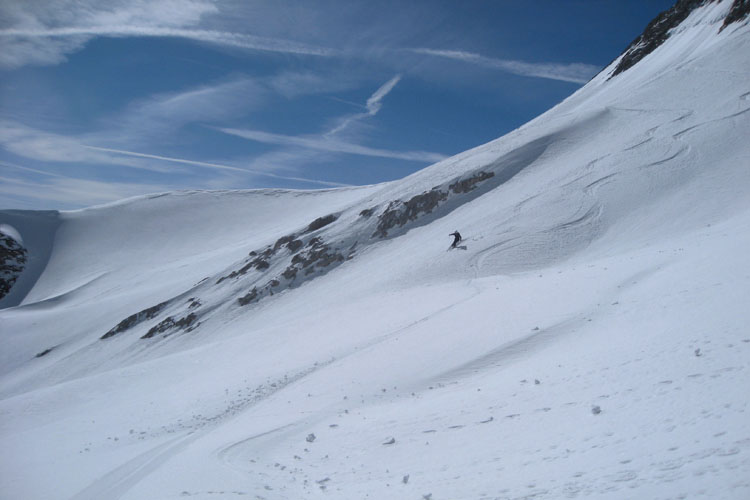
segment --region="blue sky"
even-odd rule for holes
[[[183,189],[318,188],[376,183],[401,178],[432,163],[498,137],[522,125],[571,94],[619,54],[655,15],[671,6],[672,0],[377,1],[243,0],[0,0],[0,208],[74,209],[142,194]]]

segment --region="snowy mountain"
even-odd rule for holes
[[[578,92],[554,108],[510,134],[394,182],[366,187],[305,192],[280,190],[163,193],[72,212],[3,211],[0,223],[18,232],[29,255],[25,269],[0,305],[0,393],[1,497],[11,499],[297,499],[716,498],[741,499],[750,497],[750,314],[750,272],[746,256],[750,241],[750,31],[746,1],[682,1],[654,42],[623,70],[621,64],[651,36],[642,38]],[[447,250],[456,229],[465,237],[458,249]]]

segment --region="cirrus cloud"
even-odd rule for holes
[[[588,82],[601,68],[597,66],[583,63],[540,63],[512,60],[499,59],[483,56],[476,53],[458,50],[442,50],[426,48],[403,49],[418,54],[455,60],[490,68],[522,76],[542,78],[581,84]]]

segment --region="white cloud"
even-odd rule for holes
[[[483,56],[475,53],[457,50],[438,50],[426,48],[416,48],[414,49],[404,49],[414,53],[462,61],[468,63],[495,69],[522,76],[542,78],[582,84],[587,82],[601,69],[597,66],[581,63],[535,63],[513,60],[497,59]]]
[[[195,123],[211,124],[243,116],[262,105],[269,94],[268,89],[261,83],[249,78],[237,78],[177,92],[158,94],[132,102],[123,111],[108,119],[110,126],[106,130],[89,136],[88,141],[97,144],[114,144],[130,146],[137,143],[146,143],[162,139],[162,134],[172,134],[186,124]]]
[[[255,130],[224,128],[218,128],[221,132],[262,143],[299,147],[316,150],[375,157],[379,157],[424,162],[436,162],[446,158],[443,154],[423,151],[394,151],[369,147],[337,140],[324,136],[292,136]]]
[[[370,115],[373,116],[381,109],[383,98],[392,90],[401,79],[401,75],[397,75],[384,84],[374,93],[368,99],[366,105]]]
[[[109,170],[98,169],[84,177],[80,176],[81,168],[76,175],[67,175],[68,169],[58,169],[58,172],[22,166],[12,163],[0,162],[0,197],[2,208],[65,209],[77,208],[110,202],[133,196],[184,189],[193,187],[190,174],[172,177],[173,181],[166,183],[156,182],[141,176],[142,182],[123,182],[107,178]],[[174,174],[174,165],[181,165],[187,174],[191,173],[189,166],[218,173],[207,180],[202,175],[200,183],[205,187],[207,183],[215,189],[236,189],[238,185],[246,185],[260,177],[307,184],[322,187],[340,187],[349,185],[291,175],[280,175],[272,171],[288,165],[296,160],[303,160],[305,156],[292,153],[273,153],[246,161],[251,168],[243,168],[229,165],[127,151],[102,148],[86,147],[91,153],[109,157],[109,162],[120,163],[134,162],[143,168],[150,164],[150,170],[164,170]],[[173,165],[171,168],[160,168],[153,166],[159,163]]]
[[[116,163],[132,166],[131,162],[116,162],[108,155],[86,148],[75,138],[41,131],[7,120],[0,120],[0,145],[6,150],[18,156],[31,159],[52,162],[66,162],[111,164]]]
[[[216,129],[227,134],[262,143],[336,153],[344,153],[364,156],[379,157],[422,162],[435,162],[445,159],[444,155],[438,153],[423,151],[396,151],[369,147],[333,138],[354,122],[377,115],[382,106],[382,101],[393,89],[400,80],[402,75],[396,75],[387,82],[379,87],[367,100],[366,105],[367,112],[350,115],[343,118],[337,126],[324,134],[304,136],[295,136],[271,133],[258,130],[239,129],[225,127]]]
[[[361,83],[357,77],[348,72],[343,72],[332,74],[328,72],[324,76],[308,71],[284,71],[263,80],[264,85],[270,90],[289,99],[307,95],[322,94],[327,94],[349,90],[356,87]]]
[[[336,183],[312,179],[290,176],[286,176],[267,171],[256,169],[244,168],[211,162],[198,161],[179,158],[128,151],[90,146],[86,146],[88,149],[132,157],[151,159],[167,162],[200,167],[215,170],[219,170],[252,175],[269,177],[282,180],[298,181],[327,186],[344,186],[347,184]]]
[[[382,101],[387,94],[391,92],[396,85],[401,80],[401,75],[396,75],[374,92],[366,101],[367,113],[359,113],[345,117],[338,125],[324,135],[324,137],[329,138],[341,132],[354,122],[377,114],[382,106]]]
[[[215,2],[204,0],[119,0],[106,3],[92,0],[84,1],[67,0],[55,2],[28,0],[22,2],[0,2],[0,19],[4,20],[0,25],[0,37],[3,47],[0,57],[0,66],[12,68],[28,64],[55,64],[64,61],[67,54],[79,50],[91,39],[97,37],[174,37],[244,49],[304,55],[327,56],[337,54],[336,50],[283,39],[217,30],[201,29],[197,27],[204,17],[219,12]]]
[[[130,183],[84,179],[46,173],[39,177],[25,178],[7,175],[0,175],[0,195],[7,200],[13,200],[14,208],[27,208],[70,209],[110,202],[129,197],[151,193],[169,191],[168,187],[160,184],[136,183]]]

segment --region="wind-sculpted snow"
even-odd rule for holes
[[[354,259],[358,251],[383,239],[400,235],[411,227],[425,224],[423,217],[429,215],[442,218],[456,208],[508,180],[540,155],[548,140],[533,142],[533,144],[502,158],[474,172],[456,178],[427,192],[415,195],[407,201],[395,200],[371,208],[369,212],[353,208],[351,212],[358,212],[358,216],[346,218],[343,223],[336,224],[341,214],[329,214],[317,218],[298,231],[284,236],[263,248],[251,250],[240,266],[218,277],[200,284],[180,295],[192,294],[199,296],[211,295],[213,303],[205,299],[193,303],[179,304],[176,299],[160,303],[128,316],[101,337],[103,341],[143,323],[151,325],[141,339],[164,338],[180,331],[187,333],[200,328],[204,314],[233,301],[240,306],[247,306],[289,289],[296,288],[308,281],[328,273],[347,261]],[[225,286],[231,282],[225,293],[214,295],[209,288]],[[530,157],[526,154],[529,149],[535,151]]]
[[[0,399],[3,495],[15,499],[187,498],[348,499],[693,498],[744,499],[750,497],[749,362],[747,249],[750,245],[750,98],[746,70],[750,65],[750,25],[739,23],[717,32],[733,3],[727,0],[697,7],[650,56],[620,77],[606,80],[616,63],[558,106],[512,133],[396,181],[376,186],[319,191],[186,192],[149,196],[76,212],[10,214],[0,222],[17,228],[29,250],[29,265],[15,286],[34,268],[38,271],[18,304],[0,311]],[[456,229],[465,237],[459,250],[448,248]]]

